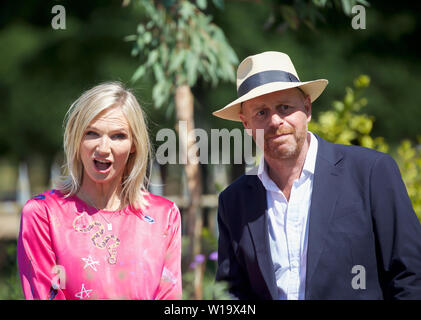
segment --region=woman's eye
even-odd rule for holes
[[[86,134],[88,136],[95,136],[98,134],[96,132],[92,131],[87,131]]]
[[[114,139],[125,139],[126,137],[126,135],[122,133],[118,134],[116,134],[112,136]]]

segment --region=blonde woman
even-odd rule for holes
[[[25,299],[181,299],[181,240],[180,213],[175,204],[164,198],[150,194],[147,190],[147,172],[151,157],[151,148],[143,112],[133,94],[119,83],[111,82],[99,85],[89,90],[73,103],[66,116],[64,139],[64,149],[66,157],[66,175],[57,188],[43,193],[29,200],[23,208],[18,243],[18,263]]]

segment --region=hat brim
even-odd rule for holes
[[[315,101],[319,97],[326,87],[328,83],[328,80],[324,79],[315,80],[306,82],[273,82],[262,85],[255,88],[251,90],[246,94],[237,99],[229,104],[223,108],[214,112],[213,111],[213,115],[228,120],[237,121],[241,121],[239,116],[241,108],[241,103],[254,98],[270,93],[287,89],[299,87],[305,93],[310,96],[311,102]]]

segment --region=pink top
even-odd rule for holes
[[[25,205],[22,211],[21,224],[17,250],[19,270],[24,293],[27,299],[181,299],[182,290],[181,275],[181,222],[179,210],[175,204],[164,198],[148,193],[149,206],[144,210],[134,210],[130,207],[114,212],[96,209],[88,205],[75,195],[65,199],[62,193],[56,190],[51,190],[30,199]],[[112,223],[110,231],[108,223]]]

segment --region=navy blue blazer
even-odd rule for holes
[[[332,144],[317,136],[318,146],[309,217],[309,226],[305,299],[421,299],[421,226],[415,214],[397,165],[389,155],[361,147]],[[257,175],[243,175],[223,191],[219,196],[218,219],[219,234],[218,245],[218,267],[216,279],[228,281],[231,294],[240,299],[276,299],[278,295],[274,270],[269,245],[266,191]],[[364,266],[366,287],[354,289],[352,282],[353,278],[364,274],[352,273],[354,266]]]

